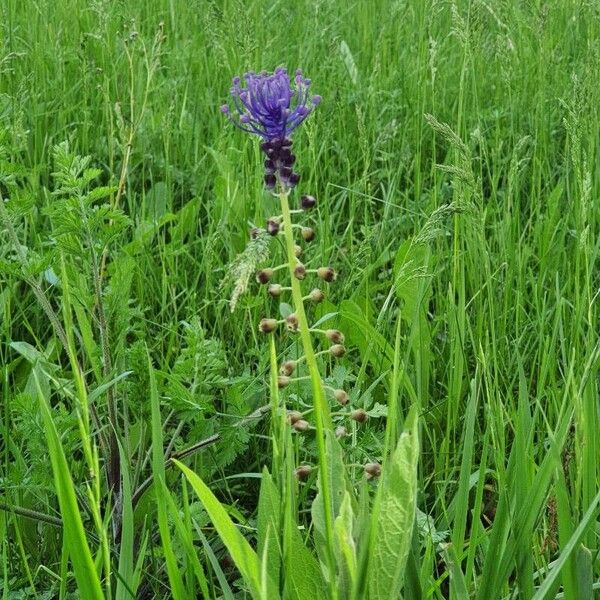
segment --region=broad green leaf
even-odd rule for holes
[[[350,493],[346,492],[343,499],[339,514],[335,520],[334,524],[335,540],[335,554],[338,571],[338,586],[341,598],[348,598],[355,584],[357,575],[357,564],[356,547],[353,536],[353,523],[354,517]]]
[[[47,399],[44,395],[38,382],[38,399],[44,426],[60,510],[64,525],[64,542],[73,566],[73,571],[81,597],[91,600],[103,600],[104,596],[98,574],[96,570],[90,549],[88,545],[78,504],[74,485],[58,433],[54,424]]]
[[[281,500],[280,495],[268,471],[265,466],[262,475],[258,507],[257,530],[258,535],[257,546],[257,553],[266,563],[267,574],[277,585],[280,579],[281,557],[280,534],[282,530]]]
[[[340,444],[331,431],[326,430],[326,452],[328,459],[327,466],[331,492],[331,505],[330,509],[333,520],[338,516],[345,492],[348,488],[345,468]],[[318,492],[313,502],[311,510],[314,531],[315,545],[320,559],[324,569],[326,569],[327,561],[326,549],[328,536],[326,531],[325,510],[321,485],[321,475],[319,474],[317,485]],[[333,531],[331,538],[333,540]]]
[[[397,600],[402,586],[406,560],[411,543],[412,531],[415,519],[417,483],[417,466],[419,453],[418,422],[414,409],[407,418],[404,432],[400,436],[397,446],[393,454],[383,465],[383,472],[373,517],[374,523],[371,532],[371,553],[368,577],[368,591],[370,600]]]
[[[328,591],[326,583],[315,555],[304,545],[301,535],[297,528],[293,528],[291,536],[291,551],[293,566],[289,568],[285,574],[285,584],[284,599],[289,600],[326,600]]]

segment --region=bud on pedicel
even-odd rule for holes
[[[280,372],[281,374],[289,377],[293,374],[297,366],[297,365],[296,361],[290,360],[281,364],[280,368]]]
[[[372,479],[379,476],[381,473],[381,465],[378,463],[366,463],[364,466],[364,471],[366,475],[367,479]]]
[[[251,239],[253,240],[257,239],[261,231],[261,229],[255,227],[251,229],[250,234]]]
[[[290,411],[287,416],[289,421],[292,425],[301,420],[303,416],[301,412],[297,411]]]
[[[290,382],[290,378],[284,375],[280,375],[277,379],[277,384],[279,389],[286,387]]]
[[[331,282],[335,280],[337,276],[335,270],[331,267],[318,267],[317,272],[318,276],[323,280],[327,282]]]
[[[273,174],[268,173],[264,175],[264,183],[268,190],[269,189],[274,189],[276,185],[276,176]]]
[[[269,295],[275,298],[275,297],[279,297],[282,293],[282,286],[279,284],[271,284],[268,289],[268,291]]]
[[[287,330],[294,333],[298,331],[299,325],[298,316],[294,313],[292,313],[285,318],[285,322]]]
[[[257,272],[256,275],[256,279],[258,283],[263,284],[267,284],[270,280],[273,275],[273,269],[269,268],[265,268],[267,269],[262,269]]]
[[[278,324],[276,320],[271,318],[262,318],[259,324],[259,328],[260,332],[265,333],[272,333],[276,329]]]
[[[304,432],[308,430],[309,428],[309,424],[306,420],[301,419],[297,421],[296,421],[292,424],[293,428],[298,432]]]
[[[350,399],[348,394],[342,389],[338,389],[334,390],[334,396],[336,400],[339,404],[343,406],[347,405]]]
[[[297,279],[302,280],[305,278],[306,274],[306,269],[304,265],[300,263],[294,268],[294,275]]]
[[[364,409],[361,408],[353,410],[350,414],[350,418],[355,421],[362,424],[366,422],[368,418],[368,415]]]
[[[344,356],[346,352],[346,350],[344,346],[340,344],[333,344],[335,345],[331,346],[329,350],[330,354],[336,358],[340,358]]]
[[[342,426],[338,426],[335,430],[335,435],[337,439],[339,439],[346,436],[347,435],[347,431],[346,427]]]
[[[309,195],[303,195],[300,200],[300,205],[303,210],[309,210],[313,208],[316,204],[316,200],[313,196]]]
[[[301,232],[301,234],[303,238],[306,242],[310,242],[314,240],[315,238],[315,232],[312,228],[308,227],[302,227]]]
[[[300,174],[293,172],[287,179],[286,183],[287,183],[289,187],[293,187],[297,185],[300,180]]]
[[[345,340],[345,336],[341,331],[334,329],[329,329],[324,332],[329,341],[335,344],[343,344]]]
[[[297,479],[301,481],[308,479],[312,471],[312,467],[308,465],[301,465],[295,469],[294,474],[296,478]]]
[[[274,236],[278,234],[280,229],[280,222],[275,219],[270,219],[267,221],[267,225],[266,229],[268,234],[272,236]]]
[[[315,303],[319,303],[323,301],[325,297],[324,293],[319,289],[318,288],[314,288],[310,293],[308,297],[311,301]]]
[[[296,244],[295,246],[294,244],[294,253],[297,258],[299,258],[303,253],[303,251],[302,247]]]

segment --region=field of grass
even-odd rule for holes
[[[600,5],[592,0],[69,0],[4,0],[0,7],[0,592],[1,600],[134,598],[304,600],[536,599],[592,600],[600,592],[599,517],[600,445],[599,205]],[[338,328],[345,336],[346,354],[334,359],[319,332],[290,333],[282,326],[271,336],[257,330],[262,317],[282,319],[299,310],[297,289],[272,299],[253,277],[256,269],[285,265],[272,279],[287,287],[291,237],[250,236],[285,205],[264,186],[259,140],[236,129],[220,111],[235,75],[280,67],[303,70],[322,101],[293,137],[300,183],[288,199],[294,209],[303,193],[317,197],[315,209],[291,216],[317,233],[301,254],[308,270],[331,264],[338,274],[321,304],[306,303],[307,319],[317,329]],[[277,388],[278,365],[307,353],[288,386]],[[344,389],[351,401],[339,407],[328,389]],[[307,428],[290,425],[290,411],[300,411]],[[301,284],[306,295],[319,281],[311,272]]]

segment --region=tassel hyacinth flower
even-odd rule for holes
[[[235,77],[230,91],[233,101],[234,111],[226,104],[221,107],[221,111],[239,128],[246,132],[260,136],[263,140],[261,147],[266,156],[264,163],[265,173],[264,179],[266,187],[274,190],[278,183],[289,189],[299,183],[300,175],[292,170],[296,159],[292,152],[290,135],[310,114],[316,105],[321,101],[321,96],[309,94],[310,80],[304,77],[300,69],[296,71],[293,86],[286,69],[278,68],[272,75],[264,71],[259,74],[249,72],[244,75],[245,88],[240,77]]]
[[[338,423],[335,429],[329,402],[336,407],[335,417],[347,417],[347,422],[363,423],[368,415],[362,409],[352,410],[349,395],[343,390],[325,386],[316,357],[325,356],[340,360],[346,353],[343,333],[337,330],[320,330],[310,326],[305,309],[305,301],[313,305],[322,301],[326,293],[314,283],[328,284],[336,280],[336,271],[328,265],[309,270],[298,258],[304,253],[301,244],[310,243],[315,237],[314,229],[293,222],[291,217],[308,212],[318,204],[314,196],[307,194],[300,196],[297,209],[290,209],[289,198],[291,190],[300,182],[300,175],[293,170],[296,158],[292,151],[292,134],[321,102],[321,96],[309,94],[310,82],[298,69],[292,81],[285,69],[279,68],[273,73],[248,73],[242,78],[234,77],[231,92],[233,109],[226,104],[220,109],[240,130],[261,137],[261,149],[266,154],[264,182],[266,187],[278,196],[282,214],[268,217],[265,229],[272,236],[284,236],[287,264],[261,270],[256,274],[259,284],[269,284],[268,293],[273,299],[291,291],[293,312],[282,320],[266,317],[260,321],[259,330],[266,335],[281,329],[300,337],[304,355],[293,361],[285,360],[274,377],[275,387],[281,389],[300,379],[311,379],[313,410],[309,411],[314,424],[307,421],[308,416],[297,411],[289,412],[287,421],[292,429],[299,434],[315,433],[318,455],[319,478],[324,502],[328,552],[332,566],[333,562],[334,542],[330,534],[333,526],[333,516],[331,512],[331,485],[326,446],[326,435],[343,438],[347,429]],[[272,280],[278,278],[281,268],[287,269],[287,282]],[[324,344],[327,348],[316,352],[313,345],[313,336],[318,337],[320,347]],[[297,473],[299,480],[304,478],[306,466],[299,466]],[[301,290],[305,280],[308,286],[306,291]],[[307,375],[297,373],[307,370]]]

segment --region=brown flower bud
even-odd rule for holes
[[[297,332],[299,327],[299,323],[297,315],[295,313],[291,313],[293,314],[288,315],[285,320],[287,330],[291,332]]]
[[[353,410],[350,414],[350,418],[355,421],[359,423],[364,423],[368,420],[368,415],[364,409],[361,408]]]
[[[381,473],[381,465],[378,463],[366,463],[364,466],[364,471],[366,475],[367,479],[372,479],[378,477]]]
[[[297,366],[297,362],[292,360],[288,360],[288,361],[283,362],[280,367],[280,373],[285,376],[291,376],[294,372]]]
[[[253,240],[257,239],[260,234],[261,230],[262,229],[256,228],[252,228],[250,232],[250,236],[252,240]]]
[[[290,378],[284,375],[279,375],[277,379],[277,385],[279,389],[286,387],[290,382]]]
[[[287,416],[288,416],[289,423],[293,425],[298,421],[302,419],[302,413],[298,411],[290,411]]]
[[[334,329],[329,329],[325,331],[325,335],[332,344],[343,344],[345,340],[345,336],[341,331]]]
[[[342,389],[338,389],[334,390],[334,396],[336,400],[339,404],[343,406],[347,405],[350,399],[347,393]]]
[[[267,284],[270,280],[273,275],[273,269],[269,268],[259,270],[256,274],[256,279],[258,283],[263,284]]]
[[[313,229],[309,227],[302,227],[301,232],[302,237],[306,242],[310,242],[314,240],[315,238],[315,233]]]
[[[294,275],[297,279],[302,280],[305,278],[306,274],[306,269],[304,265],[300,263],[295,267],[294,271]]]
[[[318,267],[317,272],[318,276],[323,280],[327,282],[331,282],[335,280],[337,276],[335,270],[331,267]]]
[[[274,219],[270,219],[267,221],[267,225],[266,229],[268,234],[272,236],[274,236],[278,234],[280,229],[280,224],[278,220]]]
[[[278,324],[276,320],[271,318],[262,318],[259,324],[259,328],[260,332],[265,333],[270,333],[276,330]]]
[[[306,421],[302,419],[299,420],[294,422],[292,425],[295,430],[299,432],[304,432],[308,430],[309,428],[309,423]]]
[[[303,251],[302,247],[296,244],[295,246],[294,244],[294,253],[297,258],[299,258],[303,253]]]
[[[315,303],[319,303],[323,301],[325,297],[325,294],[320,289],[316,288],[314,288],[309,294],[309,296],[308,296],[311,301]]]
[[[313,208],[316,204],[316,199],[312,196],[308,195],[304,195],[301,197],[300,204],[302,209],[305,210],[309,210]]]
[[[347,435],[347,431],[346,427],[342,426],[338,426],[335,430],[335,435],[338,439],[346,436]]]
[[[312,471],[312,467],[308,465],[301,465],[295,469],[294,474],[296,478],[297,479],[301,481],[308,479]]]
[[[278,284],[271,284],[268,289],[268,294],[275,298],[280,296],[282,292],[282,286]]]
[[[333,344],[335,345],[331,346],[329,350],[330,354],[336,358],[340,358],[344,356],[346,352],[346,348],[343,345],[339,344]]]

